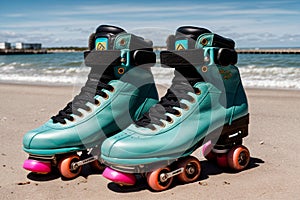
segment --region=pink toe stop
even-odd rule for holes
[[[107,167],[102,174],[104,177],[116,183],[123,185],[134,185],[136,182],[136,178],[133,174],[121,172],[114,170],[108,167]]]

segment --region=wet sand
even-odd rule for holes
[[[28,172],[22,168],[23,161],[27,158],[27,154],[22,150],[22,137],[25,132],[42,124],[66,105],[77,92],[73,87],[55,87],[0,84],[0,139],[1,143],[0,154],[0,199],[118,199],[230,199],[298,199],[300,195],[300,161],[299,157],[300,147],[300,91],[255,89],[246,89],[249,100],[250,114],[250,133],[243,143],[250,149],[251,157],[250,165],[247,170],[237,173],[222,170],[215,165],[207,162],[197,150],[195,154],[201,161],[202,174],[199,180],[191,184],[179,185],[175,184],[173,188],[162,192],[151,192],[142,180],[139,185],[132,187],[120,187],[103,178],[100,174],[93,172],[88,166],[84,168],[83,174],[74,180],[65,180],[56,175],[38,176]],[[161,86],[159,91],[163,93]]]

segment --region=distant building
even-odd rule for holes
[[[1,42],[0,45],[0,49],[10,49],[11,48],[11,44],[7,42]]]
[[[18,49],[33,49],[35,50],[40,49],[42,48],[42,44],[40,43],[16,43],[16,44],[15,48]]]

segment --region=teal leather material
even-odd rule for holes
[[[187,104],[190,108],[187,110],[175,108],[182,113],[179,117],[171,114],[167,114],[173,119],[173,124],[162,120],[166,127],[155,125],[156,129],[155,131],[148,128],[137,127],[134,125],[129,126],[128,128],[117,134],[105,140],[101,149],[102,154],[101,158],[110,163],[126,165],[134,165],[145,164],[158,161],[171,160],[192,153],[194,145],[212,131],[220,127],[229,122],[233,111],[236,116],[242,116],[245,111],[245,104],[237,105],[234,107],[226,108],[219,103],[221,92],[214,86],[210,83],[200,82],[193,86],[202,90],[200,95],[189,93],[196,101],[192,103],[186,100],[181,100],[181,102]]]
[[[120,34],[116,39],[114,49],[121,49],[121,57],[125,56],[126,62],[119,66],[114,66],[114,73],[117,80],[112,80],[108,83],[115,89],[112,91],[101,89],[108,95],[108,99],[98,95],[93,97],[100,102],[100,106],[89,102],[85,104],[92,109],[89,112],[82,109],[78,109],[84,116],[71,115],[74,119],[72,122],[65,118],[66,124],[54,123],[51,119],[40,127],[26,133],[23,138],[23,148],[25,152],[37,155],[51,155],[87,149],[101,144],[104,139],[126,128],[143,114],[153,105],[158,102],[158,96],[154,81],[153,76],[149,68],[143,67],[132,67],[130,64],[129,49],[131,34]],[[126,40],[125,45],[118,46],[121,39]],[[121,67],[125,69],[122,74],[117,70]]]
[[[86,104],[93,110],[89,112],[81,109],[79,111],[83,113],[83,117],[73,115],[75,120],[72,122],[67,120],[65,125],[58,123],[53,123],[51,119],[42,126],[27,133],[23,138],[23,145],[24,151],[32,154],[45,155],[51,155],[59,153],[63,153],[71,151],[89,148],[101,142],[109,135],[127,127],[134,120],[146,111],[152,105],[157,102],[157,94],[155,86],[150,84],[142,87],[143,91],[132,84],[118,80],[112,80],[109,84],[115,88],[114,92],[105,91],[109,97],[107,100],[100,96],[94,97],[101,102],[100,106],[89,103]],[[140,76],[143,81],[153,77],[150,73],[143,72]],[[147,94],[151,97],[148,99]],[[141,95],[142,92],[145,95]]]
[[[114,49],[118,50],[125,49],[130,49],[131,40],[132,36],[130,33],[122,33],[118,35],[117,36],[114,43]]]
[[[162,161],[172,160],[192,153],[195,149],[198,142],[211,132],[221,127],[225,124],[230,124],[235,120],[248,114],[248,105],[246,96],[237,67],[232,65],[224,67],[214,64],[214,47],[210,47],[213,39],[213,34],[204,34],[199,36],[199,38],[205,36],[208,41],[207,47],[204,47],[204,56],[206,62],[204,66],[194,66],[204,79],[205,82],[198,82],[192,87],[200,89],[201,94],[187,93],[195,99],[193,103],[183,99],[179,101],[189,106],[187,110],[177,107],[173,107],[179,111],[182,115],[178,116],[168,113],[164,114],[172,118],[172,123],[161,119],[165,126],[154,125],[155,131],[149,128],[139,127],[135,125],[131,125],[126,129],[104,141],[101,148],[101,158],[110,164],[115,165],[139,165]],[[196,44],[196,48],[202,48],[202,46]]]
[[[200,35],[197,40],[196,43],[196,47],[194,48],[201,48],[208,47],[212,47],[213,45],[214,34],[212,33],[205,33],[201,35]],[[201,43],[203,42],[201,41],[205,38],[206,39],[206,43],[205,45]]]
[[[196,66],[197,71],[199,72],[206,82],[210,82],[217,88],[221,91],[222,94],[220,98],[220,103],[227,108],[237,105],[242,105],[243,103],[243,108],[242,115],[246,115],[248,112],[248,107],[247,98],[244,89],[242,85],[241,79],[239,71],[237,67],[233,65],[225,66],[216,65],[214,62],[214,47],[204,47],[204,57],[209,57],[209,61],[206,62],[206,71],[203,70],[203,66]]]

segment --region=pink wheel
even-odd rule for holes
[[[43,161],[28,159],[24,161],[23,168],[32,172],[44,174],[50,173],[51,171],[51,162]]]
[[[229,152],[227,157],[229,166],[233,169],[237,171],[240,171],[246,168],[249,163],[250,159],[250,153],[248,149],[244,146],[243,145],[239,145],[234,147],[229,151]]]
[[[210,141],[206,143],[205,143],[202,148],[202,153],[205,158],[209,161],[215,161],[216,159],[216,155],[213,151],[212,153],[213,145],[211,143],[211,141]]]
[[[105,178],[110,180],[120,185],[125,185],[130,186],[135,184],[136,182],[136,178],[133,174],[121,172],[114,170],[108,167],[106,167],[102,174]]]
[[[227,154],[223,153],[222,154],[218,154],[217,157],[217,163],[219,167],[223,168],[227,168],[228,166],[227,158]]]

